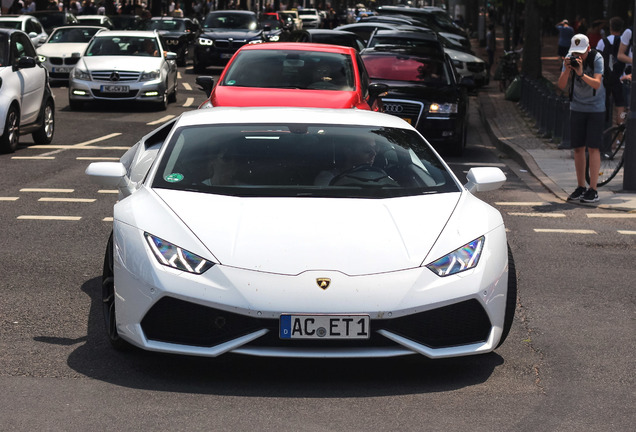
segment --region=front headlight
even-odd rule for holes
[[[75,67],[72,73],[74,78],[80,80],[90,80],[90,74],[86,71],[77,67]]]
[[[214,45],[214,41],[210,39],[204,38],[198,38],[197,43],[202,46],[210,46]]]
[[[43,55],[38,55],[38,59],[40,63],[44,63],[46,61],[47,57]]]
[[[486,237],[482,236],[472,241],[428,265],[426,267],[441,277],[452,275],[475,267],[478,264]]]
[[[444,103],[446,104],[431,103],[429,107],[429,113],[434,114],[456,114],[458,111],[458,104],[454,103]]]
[[[145,81],[154,80],[160,78],[160,70],[156,69],[158,70],[143,72],[141,76],[140,81]]]
[[[264,42],[260,39],[257,40],[253,40],[248,42],[248,45],[255,44],[259,44]]]
[[[278,42],[280,40],[280,36],[278,35],[273,35],[269,37],[269,41],[272,42]]]
[[[148,233],[145,233],[145,237],[150,247],[160,264],[176,269],[196,274],[202,274],[215,264],[208,261],[192,253],[173,244],[163,240]]]
[[[452,62],[457,69],[463,69],[464,67],[464,63],[462,61],[458,60],[452,60]]]

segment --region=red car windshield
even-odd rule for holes
[[[351,56],[335,53],[282,50],[263,50],[245,51],[238,54],[231,64],[221,83],[222,86],[272,88],[318,89],[323,90],[354,91],[355,87],[354,71]]]

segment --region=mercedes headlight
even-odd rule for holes
[[[149,246],[160,264],[176,269],[196,274],[202,274],[215,264],[208,261],[190,252],[175,245],[148,233],[145,233],[145,237]]]
[[[140,81],[147,81],[154,80],[160,78],[160,70],[156,69],[158,70],[151,71],[147,71],[143,72],[141,76]]]
[[[483,245],[486,237],[482,236],[440,258],[428,265],[426,267],[441,277],[448,276],[476,267],[479,261],[483,247]]]
[[[456,114],[458,111],[458,104],[454,103],[444,103],[446,104],[431,103],[428,112],[432,114]]]
[[[198,38],[197,43],[202,46],[210,46],[214,45],[214,41],[210,39],[204,38]]]
[[[86,71],[77,67],[76,66],[73,70],[73,78],[80,80],[90,80],[90,74]]]

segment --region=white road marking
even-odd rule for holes
[[[190,97],[188,97],[183,105],[183,107],[188,107],[192,106],[194,102],[194,98]]]
[[[60,150],[53,152],[47,153],[46,155],[54,154],[55,153],[59,153],[63,150],[73,149],[86,150],[126,150],[130,149],[130,146],[87,146],[89,145],[78,147],[75,145],[44,145],[40,146],[38,145],[34,145],[29,147],[31,149],[49,148],[60,149]]]
[[[636,235],[636,231],[620,230],[618,230],[618,233],[626,235]]]
[[[514,212],[508,212],[508,215],[515,216],[534,217],[553,218],[557,218],[566,217],[566,215],[561,213],[534,213]]]
[[[544,206],[549,205],[549,203],[545,202],[495,202],[495,205],[504,206]]]
[[[183,78],[182,77],[180,73],[180,71],[177,71],[177,78],[179,79]]]
[[[191,85],[189,83],[185,82],[182,83],[184,88],[185,88],[185,90],[191,91],[192,89]]]
[[[81,216],[47,216],[25,215],[21,215],[23,216],[18,216],[17,219],[22,220],[49,220],[70,221],[77,221],[81,220]]]
[[[73,193],[75,189],[64,189],[42,188],[24,188],[19,190],[21,191],[19,192],[31,192],[50,193]]]
[[[121,159],[117,157],[76,157],[76,160],[94,160],[113,161],[118,161]]]
[[[102,219],[102,221],[107,222],[111,222],[113,221],[113,217],[106,217]]]
[[[45,202],[64,202],[87,203],[91,203],[96,201],[96,199],[76,198],[59,198],[43,197],[38,200],[38,201]]]
[[[164,123],[169,120],[175,117],[175,115],[168,115],[156,120],[145,124],[150,125],[155,125],[159,124]]]
[[[622,218],[629,219],[636,219],[636,214],[627,213],[623,214],[607,214],[597,213],[593,213],[591,214],[587,214],[588,219],[589,218],[609,218],[624,219]]]
[[[577,229],[534,229],[535,232],[540,233],[556,233],[577,234],[597,234],[597,232],[593,230]]]
[[[12,159],[21,160],[54,160],[55,158],[56,157],[46,156],[14,156],[10,158]]]
[[[77,144],[76,143],[73,147],[77,148],[78,147],[84,147],[91,144],[102,141],[122,135],[122,133],[112,133],[108,135],[107,135]]]
[[[103,194],[116,194],[120,191],[116,190],[98,190],[98,193]]]
[[[19,199],[19,197],[0,197],[0,201],[15,201]]]

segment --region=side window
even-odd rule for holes
[[[15,47],[17,56],[15,57],[16,59],[25,56],[36,57],[36,52],[30,40],[26,35],[22,34],[16,34],[14,39],[16,43]]]

